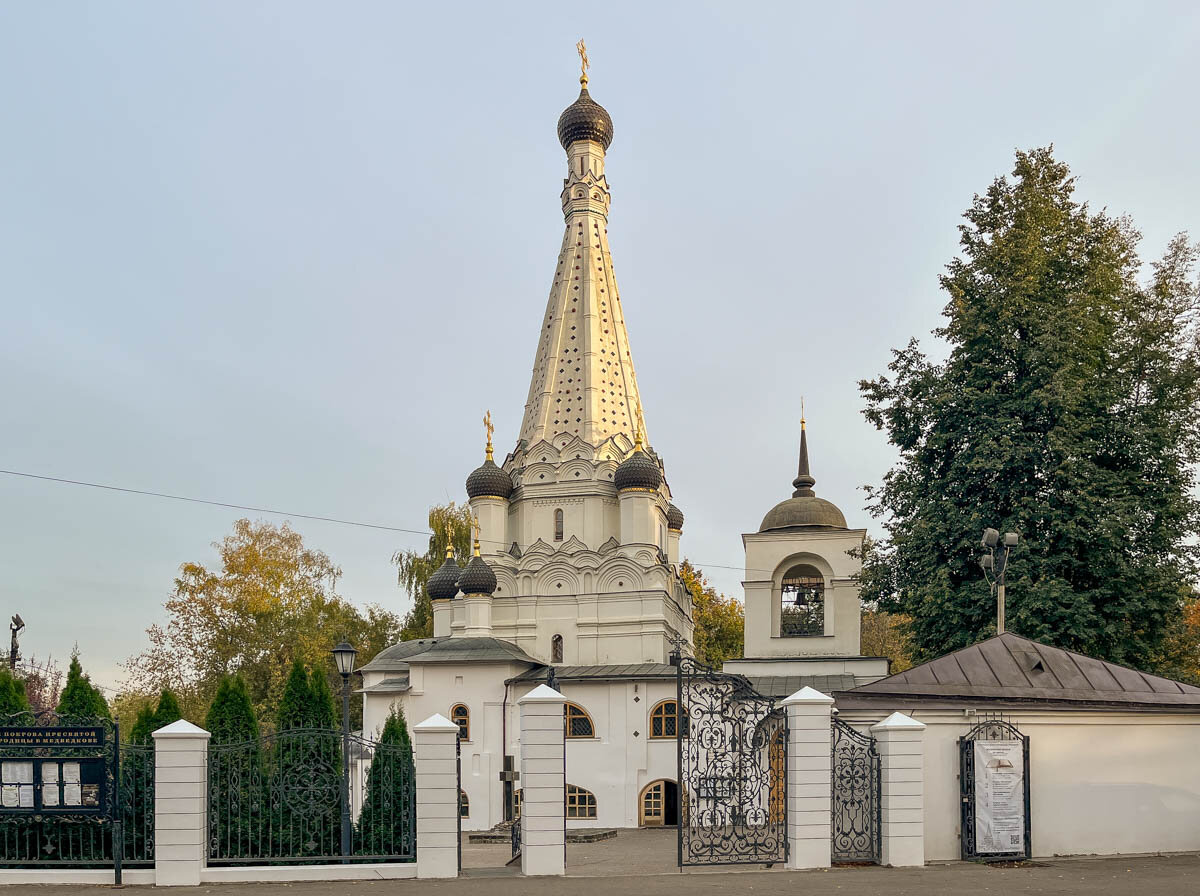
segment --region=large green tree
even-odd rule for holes
[[[1198,530],[1194,466],[1200,457],[1200,351],[1197,334],[1196,248],[1177,236],[1143,279],[1137,249],[1140,236],[1129,222],[1077,202],[1070,170],[1046,148],[1017,153],[1011,177],[999,177],[966,211],[960,230],[961,255],[950,263],[940,281],[949,298],[938,335],[949,347],[941,364],[925,357],[915,340],[895,352],[887,375],[861,383],[866,418],[887,434],[900,458],[869,499],[889,532],[864,574],[865,597],[883,609],[907,614],[918,660],[972,643],[994,631],[995,604],[978,564],[983,527],[1017,531],[1023,538],[1008,567],[1008,628],[1030,637],[1135,666],[1150,663],[1181,610],[1195,567],[1189,540]]]
[[[226,675],[240,674],[260,720],[270,720],[282,695],[287,672],[294,660],[320,671],[341,687],[329,653],[333,646],[345,638],[357,648],[359,666],[399,639],[401,621],[398,615],[374,605],[359,609],[340,596],[336,588],[341,571],[324,553],[306,546],[301,535],[285,524],[280,526],[242,519],[235,523],[233,533],[217,544],[221,568],[212,570],[198,563],[185,563],[175,581],[174,594],[166,601],[167,625],[148,628],[150,648],[127,663],[130,692],[146,694],[168,687],[180,697],[185,714],[200,719]]]
[[[406,849],[414,823],[415,781],[411,740],[402,708],[393,707],[379,736],[367,774],[363,806],[357,822],[355,852],[366,855],[395,855]]]
[[[451,502],[445,505],[436,505],[429,510],[428,523],[431,532],[427,550],[422,553],[410,550],[396,552],[391,559],[398,569],[398,584],[407,591],[414,604],[405,617],[399,640],[408,640],[431,637],[433,632],[432,603],[425,589],[430,576],[444,563],[448,543],[453,545],[457,564],[464,567],[472,556],[473,520],[469,506],[460,506]]]
[[[708,581],[704,574],[685,559],[680,565],[679,572],[693,599],[694,645],[696,659],[705,664],[719,669],[726,660],[740,658],[744,649],[744,609],[741,603],[718,592]]]

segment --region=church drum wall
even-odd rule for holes
[[[1200,714],[1164,714],[1064,711],[1004,711],[1004,716],[1030,738],[1032,856],[1145,853],[1200,850],[1200,718]],[[958,775],[958,741],[989,708],[980,705],[978,717],[966,717],[962,711],[924,711],[899,705],[892,707],[925,723],[925,856],[927,861],[957,860],[960,856],[960,797]],[[887,716],[888,712],[843,711],[840,717],[861,729]]]

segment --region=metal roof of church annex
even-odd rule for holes
[[[1147,712],[1200,711],[1200,688],[1045,644],[1007,632],[893,675],[836,695],[839,709],[867,708],[900,700],[927,708],[961,706],[964,701],[1034,707],[1087,709],[1100,708]]]
[[[362,667],[361,671],[397,671],[407,669],[410,663],[452,663],[456,662],[501,663],[525,663],[539,666],[539,662],[512,643],[492,637],[449,637],[445,638],[430,638],[405,641],[387,648]]]

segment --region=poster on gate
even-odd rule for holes
[[[1022,740],[975,740],[974,746],[975,822],[975,849],[978,854],[1026,854],[1025,834],[1026,824],[1024,745]]]

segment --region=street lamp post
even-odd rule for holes
[[[349,713],[350,679],[354,669],[356,651],[348,642],[344,641],[333,648],[332,652],[338,671],[343,679],[342,696],[342,759],[343,769],[341,791],[341,852],[344,861],[348,861],[351,853],[351,823],[349,779]]]
[[[998,530],[988,527],[984,531],[980,545],[988,552],[980,558],[980,565],[986,577],[997,593],[997,634],[1003,634],[1005,630],[1006,568],[1011,551],[1019,542],[1018,533],[1008,532],[1001,536]],[[998,559],[996,555],[997,546],[1003,547],[1003,551]],[[989,573],[995,573],[994,583]]]

